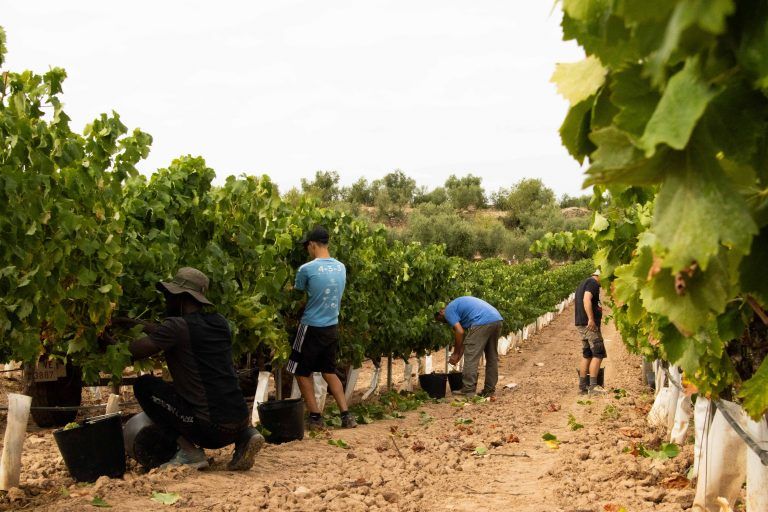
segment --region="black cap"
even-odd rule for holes
[[[308,233],[300,240],[299,244],[305,245],[312,241],[317,242],[323,244],[328,244],[329,240],[329,233],[325,228],[321,226],[317,226]]]

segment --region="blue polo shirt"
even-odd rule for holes
[[[504,320],[495,308],[483,300],[470,296],[464,296],[453,300],[445,307],[445,318],[450,326],[454,326],[457,322],[465,329],[476,326],[485,325]]]
[[[317,258],[299,267],[296,277],[294,287],[299,290],[307,292],[308,297],[301,323],[314,327],[325,327],[338,324],[340,304],[346,282],[346,270],[344,264],[333,258]]]

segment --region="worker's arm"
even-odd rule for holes
[[[463,328],[459,322],[453,325],[454,339],[454,350],[448,362],[452,365],[456,365],[460,359],[463,354],[464,350],[463,342],[465,333]]]
[[[134,340],[129,344],[129,350],[132,356],[133,360],[139,360],[147,358],[160,352],[161,348],[156,345],[149,337],[142,337],[142,338]]]
[[[592,301],[592,293],[589,291],[585,291],[583,298],[583,304],[588,320],[587,329],[592,331],[596,331],[597,327],[595,323],[594,316]]]

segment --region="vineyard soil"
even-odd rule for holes
[[[263,448],[252,471],[241,473],[225,471],[230,449],[208,451],[216,459],[211,469],[203,472],[175,469],[142,474],[133,466],[121,481],[104,478],[91,485],[77,485],[69,478],[49,429],[29,433],[24,449],[21,487],[0,498],[0,509],[75,511],[93,509],[94,496],[102,499],[116,511],[162,510],[168,506],[150,500],[154,491],[176,493],[181,497],[173,507],[188,510],[230,511],[267,510],[356,510],[557,511],[676,511],[690,508],[694,491],[684,476],[692,461],[692,445],[688,443],[677,457],[665,461],[626,454],[623,449],[640,443],[652,449],[665,440],[644,421],[653,396],[640,380],[640,359],[627,354],[613,326],[604,328],[610,358],[606,362],[606,387],[620,391],[601,397],[583,397],[576,394],[575,370],[581,347],[573,327],[571,306],[548,327],[501,360],[499,389],[494,401],[459,406],[451,402],[428,404],[398,420],[379,421],[350,430],[332,429],[327,436]],[[370,370],[361,375],[357,391],[362,392],[369,384]],[[554,434],[559,442],[546,444],[541,438],[544,433]],[[327,443],[340,438],[350,446],[347,450]],[[395,382],[402,381],[402,362],[394,370]],[[443,359],[438,356],[434,367],[442,369]],[[572,431],[574,422],[584,426]],[[512,390],[503,386],[514,383]]]

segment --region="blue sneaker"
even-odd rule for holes
[[[173,458],[159,467],[162,469],[166,469],[175,466],[187,466],[198,470],[207,468],[210,465],[203,449],[197,447],[194,451],[190,451],[179,448]]]

